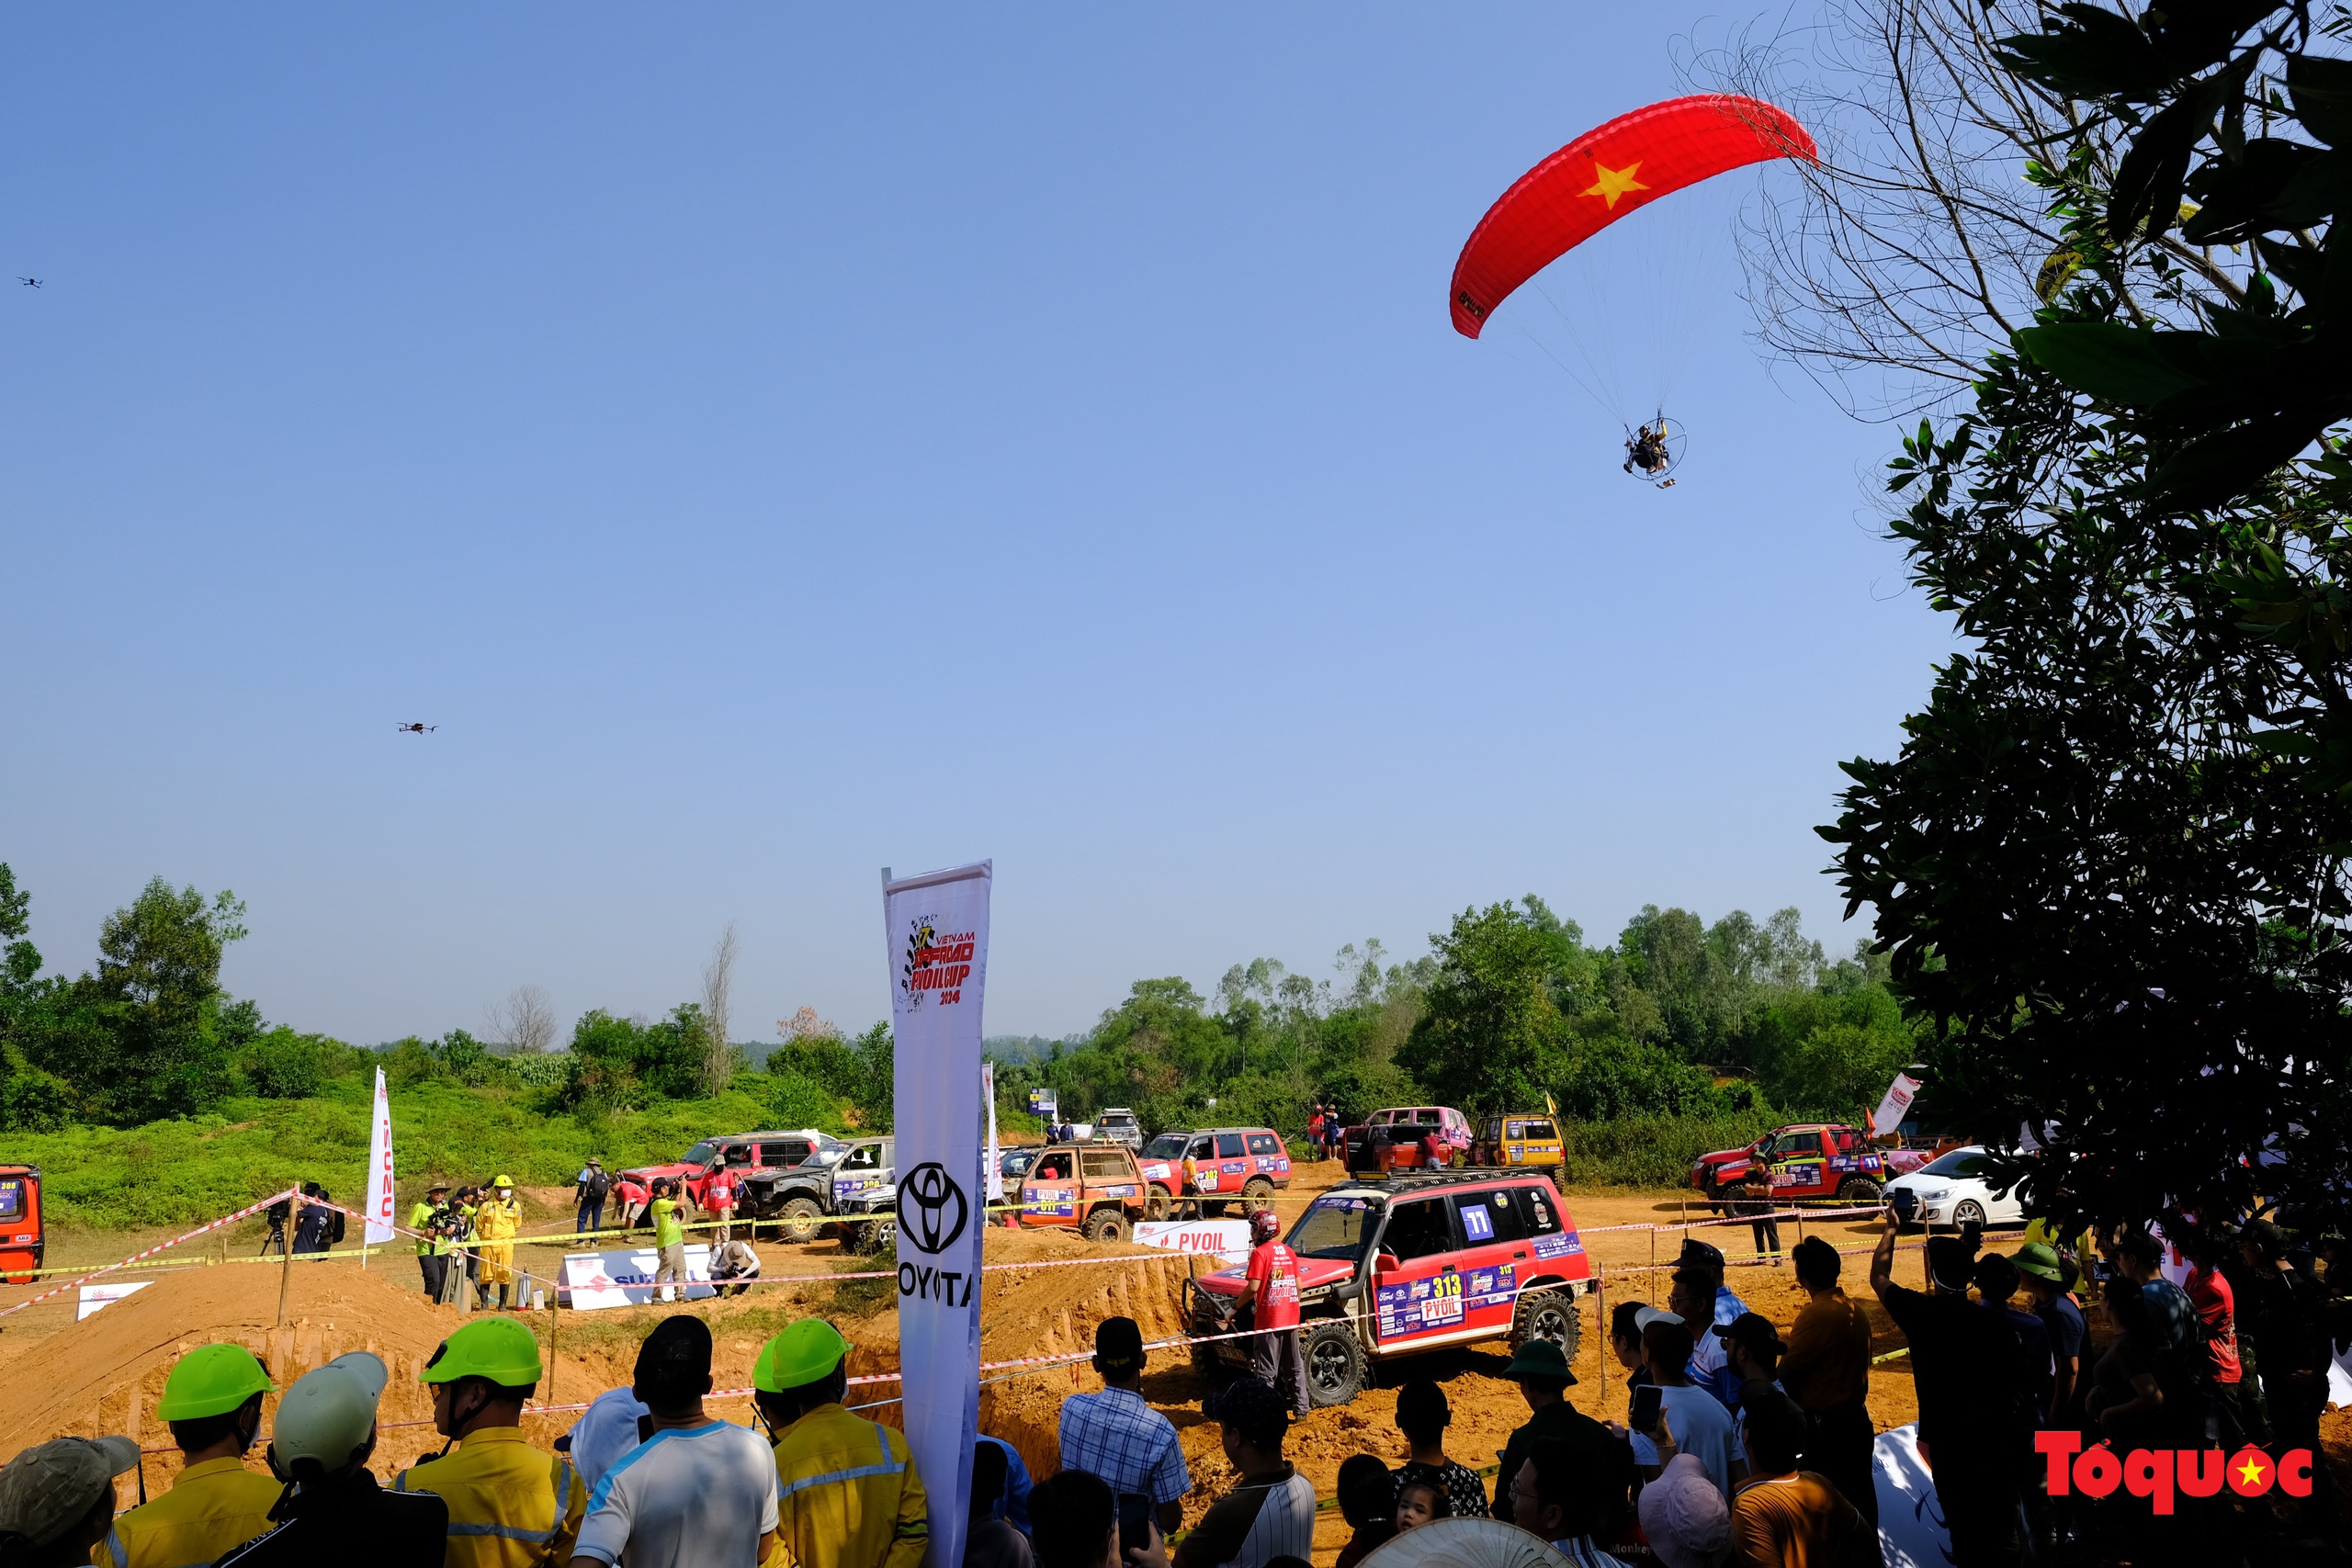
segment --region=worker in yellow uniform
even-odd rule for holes
[[[255,1441],[261,1427],[263,1394],[277,1392],[261,1362],[243,1346],[215,1343],[190,1351],[175,1364],[156,1408],[183,1453],[183,1467],[169,1492],[119,1516],[91,1560],[118,1568],[176,1568],[210,1562],[272,1528],[268,1515],[285,1489],[279,1480],[245,1467],[242,1457]]]
[[[519,1426],[521,1411],[541,1375],[538,1345],[531,1331],[512,1318],[492,1316],[467,1322],[440,1345],[420,1376],[432,1391],[435,1427],[456,1446],[398,1474],[392,1491],[436,1493],[448,1507],[447,1568],[569,1568],[588,1495],[568,1456],[548,1454],[528,1445]]]
[[[480,1281],[485,1299],[493,1284],[497,1289],[500,1308],[507,1307],[514,1279],[513,1265],[514,1239],[519,1233],[522,1208],[508,1177],[503,1173],[495,1179],[496,1193],[481,1201],[476,1213],[476,1228],[481,1240],[481,1265]]]
[[[755,1404],[773,1436],[779,1480],[777,1540],[780,1555],[770,1558],[773,1568],[919,1568],[929,1544],[925,1495],[903,1433],[845,1410],[847,1342],[830,1324],[804,1318],[767,1342],[757,1359],[753,1378]]]

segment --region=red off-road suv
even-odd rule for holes
[[[1554,1340],[1572,1360],[1580,1337],[1577,1298],[1592,1290],[1592,1266],[1552,1182],[1543,1175],[1487,1172],[1398,1176],[1382,1186],[1349,1185],[1317,1197],[1285,1239],[1301,1262],[1302,1348],[1311,1401],[1318,1405],[1346,1403],[1366,1385],[1371,1361],[1479,1341]],[[1247,1269],[1237,1266],[1188,1282],[1189,1314],[1195,1335],[1232,1333],[1250,1326]],[[1247,1366],[1249,1340],[1227,1339],[1195,1347],[1195,1362],[1204,1369]]]
[[[843,1146],[839,1140],[814,1130],[762,1132],[702,1139],[673,1162],[630,1168],[618,1174],[649,1187],[655,1178],[677,1179],[696,1206],[702,1207],[712,1176],[723,1167],[736,1182],[751,1173],[799,1167],[821,1153]]]
[[[1885,1156],[1855,1127],[1841,1124],[1803,1123],[1780,1127],[1747,1148],[1722,1151],[1702,1155],[1691,1167],[1690,1184],[1719,1206],[1726,1201],[1725,1187],[1744,1181],[1758,1168],[1767,1171],[1774,1200],[1838,1196],[1861,1205],[1877,1201],[1891,1173]]]

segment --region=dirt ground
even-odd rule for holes
[[[423,1299],[413,1258],[401,1253],[297,1265],[221,1263],[256,1251],[261,1231],[251,1227],[188,1248],[217,1261],[157,1276],[153,1286],[76,1324],[72,1293],[0,1320],[0,1461],[50,1436],[125,1431],[151,1449],[169,1450],[169,1434],[153,1414],[166,1371],[179,1353],[218,1338],[245,1343],[264,1358],[280,1384],[348,1349],[373,1349],[391,1365],[376,1471],[385,1476],[439,1447],[417,1371],[460,1315]],[[1206,1263],[1135,1247],[1089,1247],[1070,1232],[989,1230],[985,1247],[991,1265],[1128,1256],[1126,1265],[993,1269],[982,1292],[983,1359],[1087,1352],[1098,1322],[1115,1314],[1135,1317],[1148,1340],[1183,1335],[1182,1279]],[[1365,1450],[1398,1463],[1407,1454],[1392,1418],[1402,1376],[1430,1375],[1444,1387],[1454,1414],[1447,1451],[1473,1468],[1489,1464],[1526,1412],[1499,1348],[1480,1346],[1388,1364],[1378,1382],[1349,1405],[1317,1411],[1295,1427],[1288,1452],[1327,1499],[1342,1460]],[[854,1342],[854,1375],[897,1370],[891,1282],[839,1280],[837,1273],[874,1267],[829,1240],[799,1247],[758,1241],[768,1276],[795,1275],[739,1298],[694,1304],[714,1327],[719,1387],[746,1386],[760,1344],[797,1316],[831,1317]],[[1631,1292],[1663,1301],[1666,1276],[1634,1271],[1673,1258],[1686,1214],[1679,1193],[1598,1190],[1567,1193],[1567,1207],[1606,1277],[1600,1302],[1587,1297],[1569,1399],[1587,1415],[1623,1419],[1624,1376],[1605,1350],[1602,1310]],[[551,1351],[538,1402],[571,1404],[628,1382],[638,1340],[669,1307],[527,1314]],[[1060,1400],[1099,1382],[1083,1365],[984,1375],[982,1428],[1013,1443],[1038,1479],[1053,1472]],[[1154,1352],[1144,1392],[1178,1427],[1194,1484],[1184,1511],[1193,1521],[1232,1483],[1215,1427],[1198,1413],[1204,1388],[1182,1348]],[[1736,1267],[1732,1287],[1786,1330],[1804,1300],[1787,1269]],[[1917,1418],[1907,1358],[1876,1367],[1868,1404],[1882,1430]],[[96,1264],[146,1245],[116,1233],[56,1237],[52,1261]],[[1903,1343],[1866,1290],[1867,1256],[1848,1257],[1848,1291],[1870,1308],[1878,1352]],[[1333,1181],[1334,1167],[1308,1167],[1276,1205],[1286,1220]],[[2352,1480],[2352,1412],[2325,1418],[2330,1459]],[[1835,1222],[1804,1227],[1844,1247],[1868,1247],[1871,1225]],[[1335,1510],[1318,1521],[1316,1561],[1327,1568],[1347,1536]],[[526,1417],[532,1437],[550,1443],[575,1417],[559,1411]],[[1700,1230],[1736,1262],[1748,1249],[1745,1226]],[[176,1454],[159,1452],[145,1466],[151,1495],[177,1471]],[[532,1229],[555,1231],[562,1192],[549,1193]],[[1898,1261],[1898,1279],[1917,1280],[1916,1238]],[[853,1400],[890,1400],[894,1382],[855,1388]],[[33,1287],[0,1287],[0,1309],[33,1295]],[[716,1414],[748,1422],[748,1402],[717,1403]],[[552,1275],[558,1248],[523,1251]],[[288,1287],[287,1326],[277,1326],[280,1283]],[[873,1414],[896,1423],[897,1405],[884,1403]],[[1784,1247],[1799,1239],[1793,1223],[1782,1225]],[[135,1502],[135,1480],[125,1480],[123,1502]]]

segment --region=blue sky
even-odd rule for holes
[[[1660,494],[1619,473],[1616,426],[1526,342],[1453,333],[1444,288],[1461,239],[1510,178],[1579,130],[1675,89],[1670,49],[1707,14],[1671,7],[727,9],[534,6],[487,12],[62,7],[18,14],[0,65],[0,272],[45,279],[0,295],[0,857],[16,866],[52,969],[92,964],[97,923],[152,874],[245,897],[252,928],[224,977],[274,1019],[364,1042],[464,1025],[518,983],[545,985],[560,1010],[659,1010],[689,996],[718,930],[740,921],[739,1037],[807,1003],[854,1028],[887,1011],[877,870],[996,861],[991,1032],[1076,1030],[1146,974],[1215,978],[1256,953],[1318,971],[1340,942],[1374,936],[1408,954],[1464,906],[1537,891],[1601,937],[1646,900],[1718,914],[1795,903],[1833,949],[1851,945],[1819,839],[1846,756],[1888,753],[1951,638],[1874,531],[1863,491],[1896,434],[1848,421],[1798,375],[1758,363],[1727,247],[1688,290],[1626,306],[1552,280],[1562,310],[1599,314],[1641,372],[1652,340],[1683,356],[1674,411],[1695,434],[1679,488]],[[1752,180],[1711,196],[1716,232]]]

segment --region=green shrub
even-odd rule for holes
[[[1765,1105],[1701,1116],[1635,1115],[1598,1122],[1580,1122],[1563,1117],[1566,1178],[1572,1184],[1679,1188],[1688,1184],[1690,1166],[1702,1154],[1746,1145],[1787,1120],[1784,1113]]]
[[[250,1092],[259,1098],[282,1100],[308,1098],[319,1092],[331,1076],[341,1049],[338,1043],[322,1036],[302,1034],[282,1024],[253,1040],[241,1053],[237,1066]]]
[[[788,1070],[768,1074],[772,1086],[768,1102],[768,1124],[779,1128],[811,1128],[847,1132],[840,1099],[812,1079]]]

